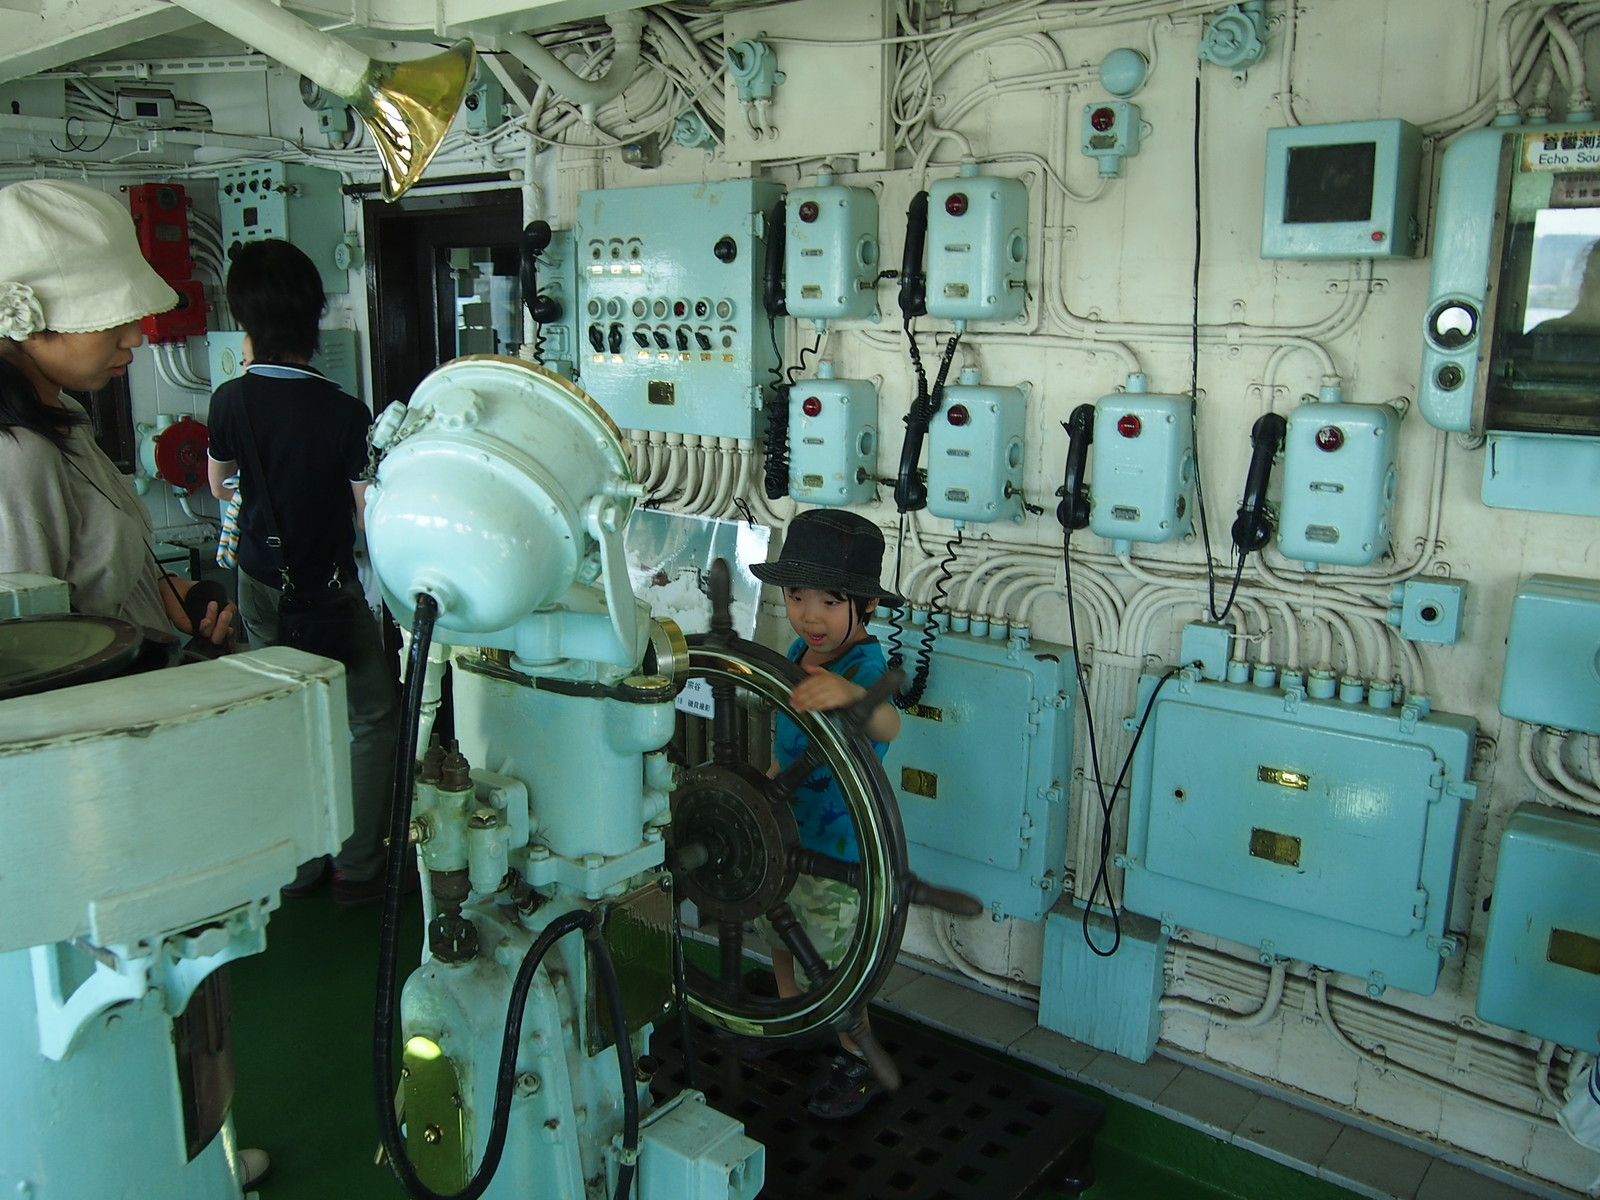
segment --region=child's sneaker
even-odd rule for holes
[[[860,1113],[883,1089],[866,1062],[855,1054],[841,1053],[836,1055],[828,1071],[813,1092],[807,1106],[809,1113],[819,1118],[829,1120],[845,1119]]]

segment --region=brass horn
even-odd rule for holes
[[[386,200],[396,200],[418,180],[441,144],[473,78],[476,58],[473,43],[464,38],[439,54],[423,59],[394,62],[372,60],[355,95],[341,96],[357,114],[372,135],[383,165],[383,195]]]
[[[441,144],[473,76],[477,56],[470,40],[462,39],[437,56],[395,63],[371,59],[340,39],[319,30],[266,0],[175,0],[179,6],[295,70],[351,106],[371,133],[383,164],[383,197],[396,200],[419,178]]]

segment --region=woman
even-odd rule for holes
[[[119,618],[145,628],[165,629],[169,625],[219,644],[229,642],[235,606],[209,604],[196,630],[182,604],[193,582],[162,571],[149,546],[152,525],[148,511],[94,441],[85,409],[64,391],[95,391],[126,372],[134,348],[143,342],[139,319],[174,308],[179,297],[142,258],[130,214],[107,195],[81,184],[31,180],[0,189],[0,481],[0,573],[29,572],[66,580],[74,612]]]

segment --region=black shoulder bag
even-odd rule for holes
[[[281,580],[281,596],[278,608],[278,643],[349,665],[357,639],[356,607],[345,599],[337,566],[325,587],[298,587],[288,569],[275,513],[248,412],[252,381],[247,371],[238,407],[245,432],[244,459],[250,473],[240,484],[259,493],[267,535],[264,543],[276,552]]]

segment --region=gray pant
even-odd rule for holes
[[[396,695],[396,666],[385,655],[380,628],[370,613],[359,581],[351,580],[341,587],[340,603],[350,605],[355,641],[346,670],[347,706],[351,748],[353,831],[335,858],[336,867],[352,882],[374,879],[383,872],[399,717]],[[238,571],[238,608],[252,647],[278,644],[278,608],[281,592],[242,572]]]

